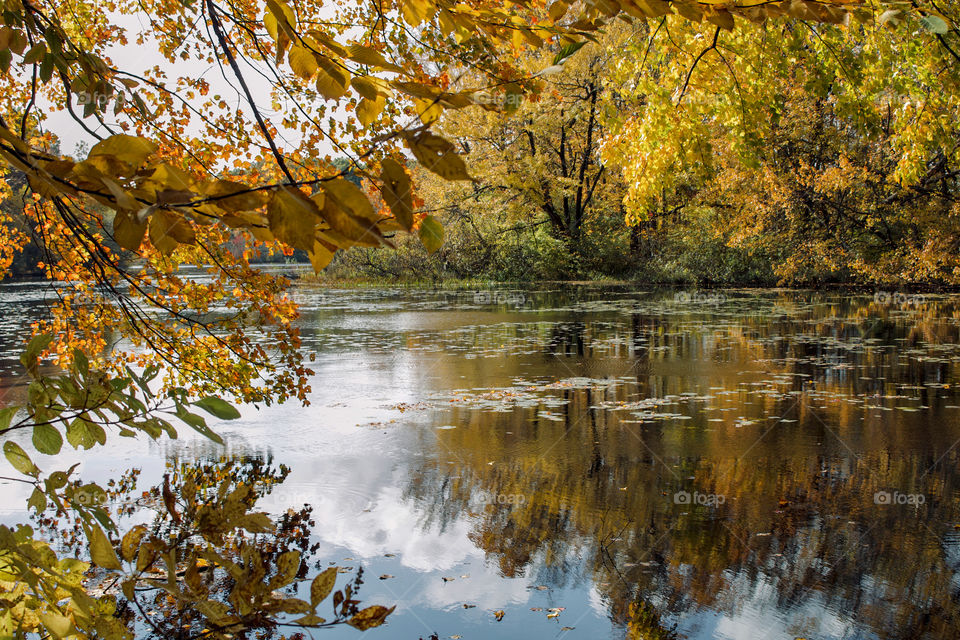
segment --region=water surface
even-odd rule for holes
[[[365,569],[364,602],[399,605],[386,627],[366,633],[373,638],[582,638],[633,637],[671,629],[685,638],[955,638],[960,627],[960,401],[956,368],[960,353],[960,296],[902,297],[771,290],[662,291],[576,286],[471,291],[333,290],[301,285],[293,291],[302,305],[305,348],[317,354],[310,406],[245,407],[243,420],[216,426],[228,443],[225,449],[193,437],[161,442],[113,440],[99,453],[74,454],[86,480],[104,479],[134,465],[143,468],[145,485],[159,477],[166,462],[231,455],[267,457],[292,467],[290,478],[265,501],[273,512],[304,503],[313,504],[320,561]],[[0,286],[0,347],[5,393],[15,398],[15,345],[45,297],[41,285]],[[19,486],[4,485],[0,504],[6,521],[25,519]],[[357,637],[353,629],[323,632],[329,638]]]

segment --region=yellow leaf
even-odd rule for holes
[[[138,222],[135,213],[127,211],[120,211],[115,216],[113,222],[113,236],[115,241],[124,249],[131,251],[138,251],[145,235],[147,228],[147,224]]]
[[[371,100],[376,100],[380,95],[380,91],[378,85],[369,77],[362,77],[358,76],[351,79],[351,84],[358,94],[364,98]]]
[[[325,56],[316,56],[315,59],[318,65],[318,73],[316,81],[316,88],[319,93],[329,100],[336,100],[346,94],[350,85],[350,75],[342,66],[330,58]]]
[[[433,100],[426,100],[414,99],[417,113],[421,120],[425,124],[430,124],[438,119],[443,112],[443,108],[440,104]]]
[[[279,40],[279,30],[277,18],[272,14],[274,13],[268,11],[263,17],[264,26],[272,39],[276,42]]]
[[[379,95],[376,99],[372,100],[365,98],[360,101],[356,108],[357,119],[365,126],[369,126],[377,117],[382,111],[385,105],[385,99]]]
[[[425,131],[418,134],[409,134],[405,136],[405,141],[416,158],[424,168],[448,180],[472,180],[461,157],[454,150],[453,144],[437,135]]]
[[[140,166],[148,157],[156,152],[158,146],[150,141],[140,137],[118,134],[105,139],[97,143],[89,152],[88,159],[97,156],[112,156],[121,161],[134,166]]]
[[[324,204],[321,215],[331,228],[332,232],[339,234],[340,238],[331,233],[329,238],[332,244],[345,248],[351,245],[374,247],[383,244],[388,244],[382,236],[375,223],[356,218],[342,209],[331,199],[327,199]]]
[[[387,61],[385,57],[377,50],[367,46],[358,44],[348,46],[346,57],[360,64],[379,68],[400,73],[404,72],[404,69]]]
[[[352,182],[344,178],[338,178],[323,184],[324,196],[353,217],[374,224],[379,218],[368,198],[360,188]]]
[[[706,20],[711,23],[725,30],[733,30],[735,26],[735,21],[733,15],[728,11],[724,9],[717,9],[705,15],[706,16]]]
[[[422,243],[429,253],[431,254],[438,250],[443,244],[444,234],[442,225],[438,222],[434,216],[428,215],[421,223],[419,231],[419,236]]]
[[[74,630],[74,626],[71,619],[57,612],[49,611],[38,614],[38,616],[43,625],[54,637],[61,638],[71,635]]]
[[[426,0],[402,0],[401,7],[401,12],[405,21],[411,26],[416,27],[422,22],[431,18],[436,9],[431,3]]]
[[[164,255],[168,255],[173,252],[179,244],[193,244],[196,240],[194,231],[191,225],[181,216],[168,211],[157,211],[150,217],[149,228],[149,238],[154,247]]]
[[[292,32],[296,27],[296,18],[292,8],[284,2],[276,0],[267,0],[266,4],[269,10],[275,16],[279,28],[283,31],[289,32],[288,35],[293,35]]]
[[[122,188],[114,181],[108,178],[103,178],[102,181],[113,197],[115,204],[113,208],[131,210],[140,208],[137,202],[127,191]]]
[[[329,567],[313,579],[310,590],[310,598],[312,606],[316,607],[320,603],[327,597],[332,590],[335,584],[337,573],[337,567]]]
[[[410,179],[402,165],[391,158],[387,158],[381,164],[381,194],[384,200],[391,210],[399,223],[408,231],[412,229],[413,224],[412,187]]]
[[[326,245],[325,242],[316,241],[312,250],[308,252],[308,255],[315,274],[319,274],[332,260],[335,253],[336,247]]]
[[[259,191],[251,191],[247,185],[226,180],[217,180],[208,186],[205,191],[205,195],[214,199],[212,203],[224,210],[233,213],[258,209],[264,204],[265,199],[263,193]]]
[[[349,625],[362,631],[382,625],[388,615],[394,611],[395,607],[387,608],[380,605],[375,605],[361,610],[348,621]]]
[[[310,80],[318,70],[318,64],[313,53],[305,47],[299,46],[295,46],[290,49],[289,55],[289,63],[295,74],[304,80]]]
[[[88,535],[90,546],[90,556],[93,563],[97,566],[107,569],[119,570],[123,567],[112,545],[103,530],[97,525],[92,525]]]
[[[148,530],[146,526],[141,524],[134,527],[123,536],[121,543],[121,555],[123,559],[129,562],[134,560],[142,538],[147,534]]]
[[[318,220],[318,211],[316,205],[296,189],[289,187],[284,187],[274,192],[268,204],[268,221],[271,232],[281,241],[290,246],[308,251],[313,248],[315,235],[315,227]]]

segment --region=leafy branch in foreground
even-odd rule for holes
[[[40,540],[32,526],[0,527],[0,635],[18,637],[31,633],[48,633],[54,637],[236,638],[255,631],[259,637],[270,637],[283,628],[322,628],[344,624],[363,630],[381,625],[394,609],[376,605],[360,609],[356,595],[363,581],[361,569],[350,582],[335,590],[339,567],[327,567],[308,580],[309,560],[317,545],[310,546],[311,506],[289,511],[274,522],[265,512],[254,511],[257,500],[286,478],[289,468],[274,468],[257,459],[242,461],[230,459],[194,466],[181,465],[165,476],[163,483],[133,499],[135,481],[109,493],[92,484],[68,483],[74,498],[97,505],[110,524],[103,528],[85,511],[77,511],[76,523],[89,541],[89,562],[57,555],[55,547],[70,547],[54,534],[49,542]],[[114,501],[127,516],[143,519],[143,512],[154,512],[151,520],[130,526],[122,535],[107,512]],[[65,505],[52,502],[35,509],[42,526],[70,517]],[[331,601],[332,618],[321,618],[319,606]]]

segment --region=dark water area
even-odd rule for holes
[[[175,441],[113,439],[99,452],[73,453],[85,479],[108,478],[131,466],[143,468],[144,481],[158,478],[168,463],[233,455],[267,458],[294,471],[265,501],[264,507],[277,513],[304,503],[313,505],[318,561],[364,569],[363,602],[399,605],[386,626],[365,633],[372,638],[623,638],[960,638],[960,296],[826,293],[781,290],[645,291],[625,287],[565,286],[469,291],[392,289],[336,290],[301,284],[292,291],[302,306],[305,349],[316,353],[310,406],[244,407],[242,420],[216,425],[227,447],[188,437]],[[46,295],[39,284],[0,285],[0,372],[13,399],[16,345]],[[3,521],[25,520],[24,497],[16,486],[0,484]],[[356,637],[353,629],[336,629],[323,637]]]

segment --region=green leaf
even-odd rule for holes
[[[922,17],[920,21],[927,30],[936,34],[945,34],[949,31],[949,27],[943,18],[933,15],[929,15]]]
[[[443,243],[444,237],[444,231],[442,226],[432,215],[428,215],[421,223],[419,232],[419,236],[424,246],[430,254],[438,250]]]
[[[59,431],[51,425],[47,424],[34,425],[32,441],[34,446],[38,452],[48,455],[55,455],[60,452],[63,444],[63,437]]]
[[[22,473],[35,477],[39,475],[40,471],[22,448],[17,443],[10,441],[4,442],[4,453],[7,459],[13,467]]]
[[[90,544],[90,554],[92,562],[96,565],[106,569],[120,570],[122,567],[121,563],[112,545],[103,530],[99,527],[95,525],[91,527],[88,537]]]
[[[218,418],[225,420],[233,420],[241,417],[240,412],[231,404],[219,398],[211,396],[207,396],[197,401],[193,404],[210,414]]]
[[[587,44],[586,40],[572,43],[563,46],[553,59],[553,65],[558,65],[560,64],[575,53],[581,48]]]
[[[78,349],[73,349],[73,364],[77,371],[84,377],[88,375],[89,371],[89,361],[85,353]]]
[[[38,488],[34,488],[33,492],[28,500],[27,505],[34,508],[37,513],[41,512],[46,508],[47,502],[46,495]]]
[[[12,419],[20,408],[21,407],[6,407],[0,410],[0,433],[8,429],[10,426]]]
[[[67,440],[72,447],[76,449],[82,446],[86,449],[90,449],[94,446],[95,442],[93,435],[89,431],[87,422],[83,419],[77,418],[68,425],[66,429],[66,436]]]
[[[337,573],[337,567],[330,567],[315,577],[311,584],[310,592],[311,604],[315,607],[326,598],[332,590],[335,584]]]
[[[40,354],[49,346],[53,339],[53,336],[48,334],[41,334],[36,336],[30,341],[25,350],[20,357],[20,361],[28,370],[32,372],[36,370],[36,361]]]

